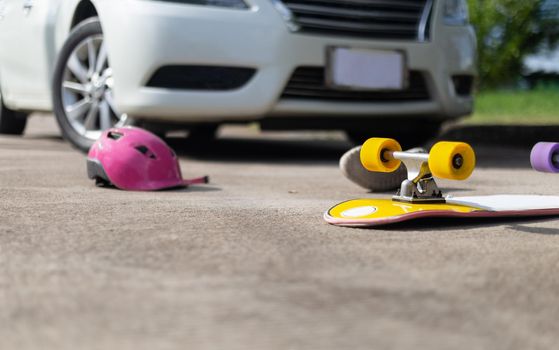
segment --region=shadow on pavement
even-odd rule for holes
[[[179,155],[200,159],[222,161],[283,162],[297,163],[309,161],[327,163],[337,162],[344,152],[354,146],[351,142],[342,140],[308,139],[293,139],[253,138],[233,138],[223,137],[215,140],[203,142],[180,138],[172,138],[166,139]],[[531,147],[539,141],[559,141],[559,126],[501,125],[456,125],[442,132],[437,140],[461,141],[470,143],[476,151],[478,167],[503,168],[530,168],[529,158]],[[370,135],[374,137],[383,135]]]
[[[536,142],[545,141],[559,142],[559,125],[455,125],[442,132],[439,139],[463,141],[478,146],[480,145],[493,146],[525,148],[530,149]]]
[[[239,162],[237,161],[268,163],[282,162],[295,163],[337,163],[342,155],[354,145],[349,142],[338,140],[299,140],[240,138],[219,138],[215,140],[203,142],[190,140],[183,138],[168,138],[167,142],[180,156],[203,160],[209,160],[225,162]],[[530,168],[530,148],[494,146],[482,145],[478,146],[474,145],[477,161],[477,167],[494,168]]]
[[[185,188],[163,190],[160,192],[211,192],[222,191],[222,189],[221,188],[210,185],[205,184],[201,184],[199,185],[191,185]],[[211,182],[211,177],[210,179],[210,184]]]
[[[503,168],[531,168],[530,161],[530,152],[532,147],[538,142],[544,141],[559,142],[559,125],[454,125],[442,132],[436,140],[459,141],[467,142],[472,145],[476,151],[478,167]]]
[[[460,229],[464,230],[482,227],[495,227],[509,224],[508,228],[519,232],[537,234],[559,234],[559,229],[540,228],[534,227],[522,226],[518,223],[533,223],[557,220],[557,216],[535,216],[533,217],[498,217],[476,218],[451,217],[437,218],[421,218],[409,221],[392,224],[375,228],[389,231],[400,231],[404,230],[425,232],[426,231],[441,230],[441,233],[447,234],[446,230],[452,229],[455,230]],[[369,229],[376,230],[374,228],[360,228],[363,229]]]
[[[507,228],[518,232],[533,234],[548,235],[559,235],[559,229],[557,228],[552,228],[534,227],[519,225],[512,225]]]
[[[204,142],[178,138],[169,138],[166,142],[181,156],[185,156],[197,159],[221,161],[222,162],[245,161],[266,163],[271,162],[287,162],[291,163],[306,162],[313,162],[330,163],[337,162],[344,152],[351,148],[352,144],[346,141],[334,140],[284,140],[244,138],[221,138]]]
[[[31,135],[26,135],[25,134],[24,139],[35,140],[43,140],[59,142],[65,142],[64,138],[62,136],[58,135],[48,135],[35,134]]]
[[[302,138],[286,132],[289,138],[279,137],[253,136],[240,134],[240,137],[225,136],[211,141],[190,140],[186,138],[167,138],[168,143],[182,156],[206,160],[228,161],[308,163],[336,163],[344,152],[351,148],[353,144],[342,139],[315,138],[314,136]],[[451,126],[443,131],[437,140],[461,141],[470,143],[475,148],[478,167],[497,168],[530,168],[529,155],[531,147],[538,141],[559,141],[559,125],[549,126],[525,125],[458,125]],[[34,123],[23,138],[33,141],[48,141],[58,148],[64,142],[51,118],[31,118]],[[1,147],[6,148],[22,149],[37,147],[36,145],[28,145],[14,144],[8,137]],[[371,137],[381,137],[384,135],[371,135]],[[41,149],[50,149],[43,144]]]
[[[222,189],[218,187],[214,186],[210,184],[198,184],[194,185],[190,185],[186,187],[180,187],[170,188],[153,191],[130,191],[133,192],[140,193],[167,192],[169,193],[174,192],[178,193],[185,192],[211,192],[222,191]],[[126,192],[126,190],[123,190],[111,185],[96,185],[96,187],[107,191]]]
[[[493,146],[472,144],[473,147],[476,153],[476,168],[498,168],[521,169],[531,169],[530,158],[530,154],[531,148],[524,148],[508,147],[497,145]]]

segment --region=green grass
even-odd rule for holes
[[[477,94],[475,101],[475,111],[472,117],[465,119],[466,124],[487,124],[559,124],[559,89],[542,89],[527,91],[484,91]]]

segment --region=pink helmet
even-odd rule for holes
[[[89,150],[87,164],[88,178],[95,179],[97,185],[113,185],[121,189],[142,191],[157,190],[187,186],[193,184],[208,182],[208,176],[189,180],[183,180],[177,156],[173,150],[161,139],[148,131],[134,127],[124,127],[105,130],[102,135]]]

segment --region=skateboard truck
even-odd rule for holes
[[[392,197],[394,201],[414,203],[444,203],[445,199],[441,191],[435,182],[434,177],[455,180],[463,180],[469,177],[475,166],[475,153],[469,145],[461,142],[448,142],[444,141],[436,143],[427,154],[425,149],[418,148],[403,152],[397,141],[385,138],[371,138],[364,143],[361,149],[360,158],[363,165],[368,171],[385,172],[392,172],[398,169],[402,162],[406,165],[408,174],[407,179],[403,181],[397,194]]]
[[[401,186],[397,193],[392,199],[396,201],[418,203],[444,203],[445,201],[442,192],[437,185],[429,167],[428,162],[429,154],[423,148],[418,148],[403,152],[398,152],[384,151],[382,157],[391,157],[400,160],[407,168],[408,178],[402,182]]]

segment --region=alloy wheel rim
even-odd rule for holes
[[[99,138],[103,130],[116,126],[124,126],[128,115],[119,113],[115,105],[113,89],[114,84],[113,73],[109,63],[106,45],[103,39],[103,35],[95,35],[86,38],[77,45],[68,58],[63,75],[61,90],[62,102],[65,116],[71,126],[79,135],[92,140]]]

